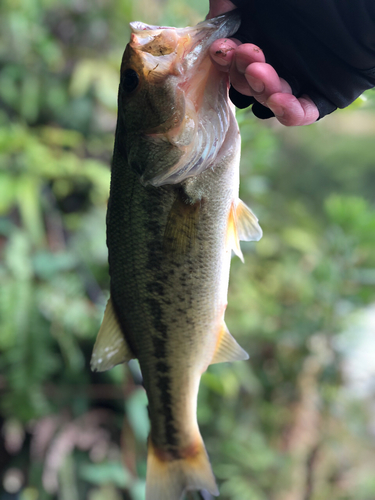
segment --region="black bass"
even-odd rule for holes
[[[149,26],[139,22],[131,23],[132,36],[123,56],[118,101],[118,118],[112,166],[110,194],[107,217],[107,242],[109,250],[110,288],[111,295],[92,355],[92,369],[101,371],[134,358],[139,360],[149,404],[151,427],[148,445],[146,500],[179,500],[186,490],[207,490],[217,496],[218,491],[196,419],[197,394],[202,373],[213,363],[247,359],[248,355],[231,336],[224,322],[231,255],[232,249],[242,258],[239,240],[259,240],[262,234],[255,216],[238,197],[239,181],[240,138],[238,126],[228,96],[228,76],[215,69],[208,55],[208,48],[214,40],[232,35],[239,26],[238,14],[230,13],[184,29]]]

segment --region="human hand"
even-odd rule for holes
[[[319,117],[319,111],[314,102],[306,94],[297,99],[292,93],[291,87],[284,79],[280,78],[274,68],[266,62],[265,56],[261,49],[255,45],[248,43],[242,44],[239,40],[233,39],[220,39],[214,42],[210,49],[211,58],[218,69],[229,73],[231,85],[240,93],[247,96],[251,96],[264,106],[270,109],[280,123],[286,126],[308,125],[316,121]],[[211,0],[208,18],[216,16],[235,8],[234,4],[229,0]]]

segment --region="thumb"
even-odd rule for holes
[[[209,19],[215,17],[224,13],[232,10],[236,8],[236,6],[229,0],[210,0],[209,5],[209,12],[206,18]]]

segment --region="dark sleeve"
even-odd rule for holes
[[[322,117],[338,108],[344,108],[352,102],[364,91],[375,86],[375,0],[232,0],[241,10],[241,26],[234,36],[244,43],[254,43],[263,50],[267,62],[271,64],[282,78],[288,81],[296,97],[307,94],[316,104]],[[255,102],[253,98],[241,95],[232,88],[230,94],[232,101],[239,107],[245,107]],[[273,116],[271,111],[256,102],[253,107],[254,114],[262,118]]]

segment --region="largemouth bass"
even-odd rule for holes
[[[208,55],[208,48],[214,40],[234,34],[239,24],[237,13],[230,13],[185,29],[149,26],[139,22],[131,23],[132,35],[122,60],[118,102],[118,118],[112,166],[110,194],[107,217],[107,242],[109,251],[110,289],[111,295],[92,355],[92,369],[101,371],[134,358],[139,361],[148,398],[151,429],[148,444],[146,500],[180,500],[185,490],[207,490],[216,496],[218,491],[197,422],[196,413],[197,396],[201,375],[211,363],[247,359],[248,355],[231,336],[224,322],[231,255],[232,249],[242,258],[239,240],[258,240],[262,234],[254,213],[238,198],[239,180],[240,134],[228,96],[228,76],[215,69]]]

